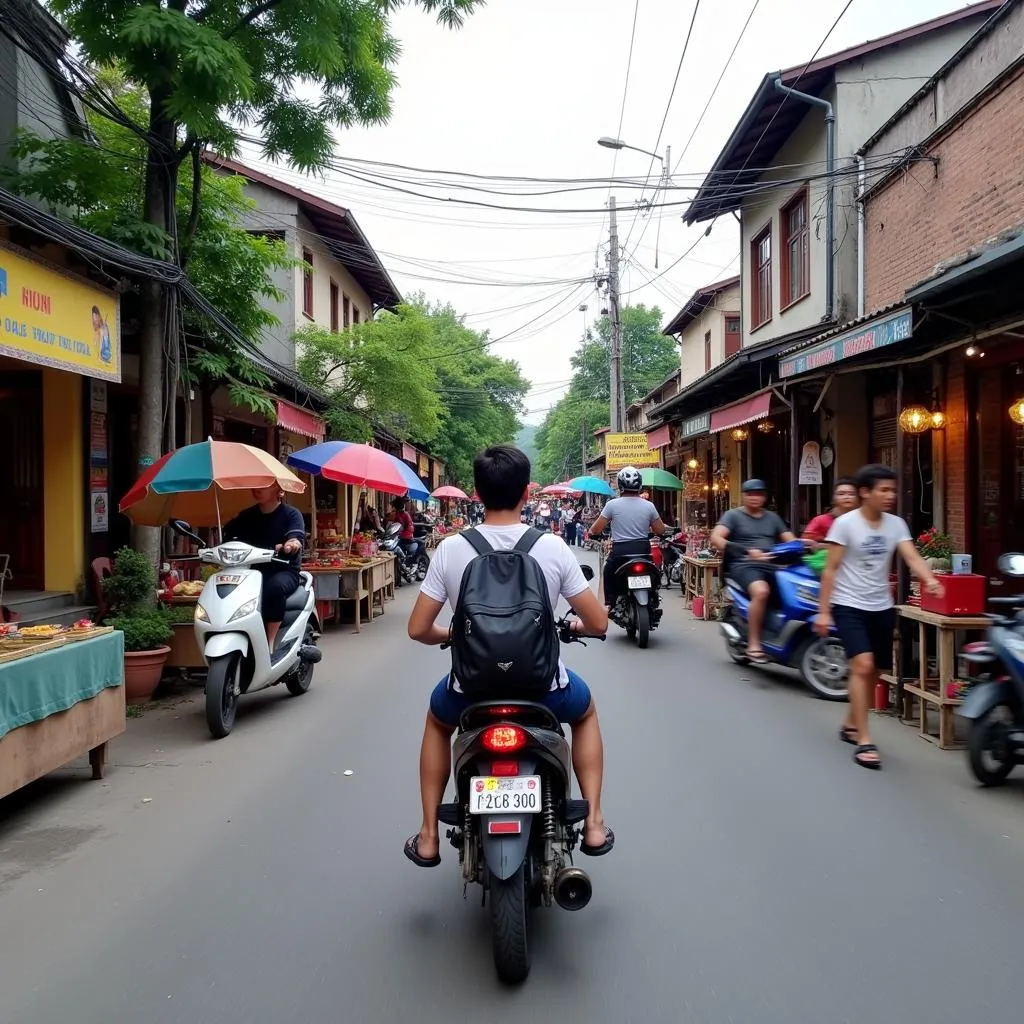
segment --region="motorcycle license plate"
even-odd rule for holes
[[[651,578],[648,574],[643,576],[632,576],[628,578],[628,586],[630,590],[641,589],[651,589]]]
[[[216,584],[229,585],[239,585],[242,581],[242,576],[233,574],[218,574],[216,580]]]
[[[541,809],[541,778],[537,776],[519,776],[517,777],[473,777],[470,781],[469,806],[471,814],[480,815],[500,813],[515,813],[526,814],[539,813]]]

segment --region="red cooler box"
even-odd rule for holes
[[[945,589],[944,597],[940,598],[932,597],[922,585],[920,607],[925,611],[947,616],[973,616],[985,614],[985,577],[977,574],[942,574],[937,577]]]

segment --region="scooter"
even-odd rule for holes
[[[658,627],[663,613],[660,606],[659,589],[661,570],[652,556],[634,556],[616,569],[614,574],[619,585],[625,587],[625,593],[620,593],[612,604],[609,616],[615,623],[625,630],[629,639],[636,642],[639,649],[647,649],[650,632]]]
[[[270,652],[261,611],[262,574],[253,567],[263,564],[290,565],[272,550],[260,549],[235,540],[209,548],[184,520],[171,520],[171,528],[181,536],[199,545],[199,561],[223,567],[209,577],[198,599],[194,615],[194,626],[197,642],[207,666],[205,705],[207,725],[214,738],[227,737],[234,724],[240,694],[252,693],[283,682],[294,697],[305,693],[311,685],[314,666],[323,658],[317,644],[322,629],[316,613],[312,576],[300,571],[300,586],[286,599],[285,614],[274,647]]]
[[[420,543],[420,549],[414,559],[409,559],[401,545],[400,534],[402,526],[398,523],[392,523],[386,528],[384,539],[380,546],[382,550],[390,552],[395,556],[398,569],[396,580],[398,586],[420,582],[425,578],[429,567],[430,561],[425,549],[425,536],[421,538],[413,537]]]
[[[583,909],[591,899],[592,885],[587,873],[572,864],[572,856],[590,807],[587,800],[572,798],[571,752],[561,725],[546,705],[515,699],[506,699],[473,704],[462,713],[452,752],[456,800],[438,806],[438,820],[450,826],[446,836],[459,854],[463,884],[481,884],[490,907],[494,964],[500,981],[515,985],[526,979],[531,965],[531,918],[536,907],[556,905],[573,912]],[[557,622],[562,643],[584,642],[569,631],[568,617]]]
[[[760,564],[775,571],[776,593],[766,612],[762,637],[762,647],[770,663],[797,669],[803,681],[818,698],[831,701],[846,701],[848,689],[848,662],[833,625],[828,637],[820,637],[814,632],[813,624],[818,611],[820,580],[813,570],[802,563],[807,548],[802,540],[779,543],[769,553],[772,561]],[[738,664],[747,665],[747,624],[750,602],[749,594],[733,580],[726,577],[725,584],[728,601],[726,613],[720,625],[729,657]]]
[[[673,584],[681,586],[682,582],[684,565],[683,558],[686,548],[686,538],[684,533],[678,532],[672,538],[663,537],[660,542],[660,546],[662,557],[662,585],[669,589]]]
[[[1016,766],[1024,764],[1024,593],[1013,596],[989,598],[989,604],[1006,608],[1007,614],[990,614],[991,624],[986,641],[967,645],[960,655],[969,667],[968,693],[957,713],[968,722],[967,751],[969,766],[975,778],[985,787],[1001,785]],[[1024,578],[1024,553],[1009,553],[1001,556],[997,565],[1005,575]]]

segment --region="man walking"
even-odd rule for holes
[[[828,558],[822,579],[815,630],[826,637],[834,626],[850,664],[849,703],[847,715],[838,732],[842,741],[855,746],[854,761],[863,767],[875,770],[882,768],[878,751],[870,736],[868,712],[872,692],[882,672],[888,672],[893,666],[894,603],[889,582],[889,571],[896,550],[931,595],[941,596],[944,590],[914,546],[906,522],[890,512],[896,502],[896,473],[885,465],[867,465],[855,475],[860,507],[838,517],[827,534]]]

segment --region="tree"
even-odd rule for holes
[[[398,44],[389,31],[389,19],[398,8],[409,2],[437,15],[440,22],[454,28],[482,0],[50,0],[94,68],[122,65],[129,80],[145,89],[146,117],[140,128],[145,147],[142,217],[154,240],[162,239],[167,257],[184,261],[192,248],[204,201],[202,155],[207,146],[232,155],[246,130],[257,130],[262,154],[308,172],[327,168],[334,148],[333,129],[359,123],[383,123],[388,119]],[[152,281],[144,290],[140,328],[139,450],[142,457],[156,458],[162,446],[164,295],[160,284]],[[184,231],[176,235],[175,203],[181,166],[190,166],[191,208]]]
[[[543,483],[550,483],[585,474],[584,462],[596,453],[598,446],[593,436],[593,432],[608,424],[609,401],[582,397],[577,389],[570,388],[570,392],[561,399],[549,413],[538,430],[535,439],[539,454],[534,478]]]

